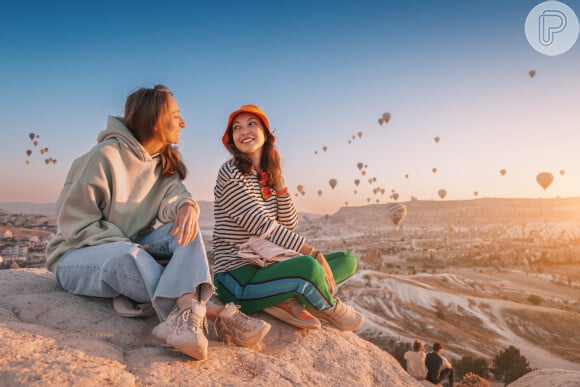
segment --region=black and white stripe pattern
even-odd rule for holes
[[[232,160],[223,164],[219,172],[214,190],[214,214],[215,222],[213,234],[213,248],[215,259],[213,272],[217,273],[232,270],[248,263],[235,255],[240,251],[237,246],[247,241],[249,237],[253,235],[260,236],[272,227],[274,228],[268,239],[280,246],[298,251],[304,243],[304,238],[291,231],[296,228],[298,219],[297,211],[289,194],[278,196],[274,193],[267,201],[262,198],[257,173],[245,175],[241,173]]]

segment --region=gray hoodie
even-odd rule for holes
[[[54,272],[59,259],[68,249],[119,241],[135,241],[137,236],[152,230],[157,220],[163,223],[173,222],[180,205],[186,202],[191,203],[198,207],[178,175],[161,176],[161,158],[150,155],[124,125],[122,118],[109,116],[106,129],[98,135],[97,145],[88,152],[74,161],[68,174],[57,202],[57,234],[49,241],[46,251],[48,269]]]

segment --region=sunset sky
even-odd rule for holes
[[[514,0],[444,1],[165,1],[36,2],[23,0],[3,7],[0,28],[0,104],[2,111],[0,118],[0,201],[55,202],[72,161],[95,145],[97,135],[105,126],[107,115],[122,115],[125,97],[136,88],[161,83],[172,89],[188,126],[181,132],[180,148],[190,171],[186,184],[197,200],[213,200],[213,188],[218,168],[229,157],[220,140],[229,113],[245,103],[256,103],[268,114],[283,160],[286,181],[301,212],[333,213],[341,207],[393,201],[388,197],[394,189],[402,200],[440,200],[436,192],[443,188],[449,192],[445,200],[473,199],[476,190],[480,197],[580,197],[580,41],[564,54],[549,57],[536,52],[525,39],[524,24],[529,11],[541,1]],[[534,176],[543,171],[553,172],[555,180],[545,192],[537,183]],[[393,115],[388,125],[380,126],[376,120],[386,111]],[[580,1],[564,2],[580,15]],[[38,144],[35,148],[27,134],[39,133]],[[358,161],[368,165],[363,177],[357,167]],[[49,156],[59,160],[49,166],[42,161]],[[339,182],[333,191],[327,181],[333,177]],[[304,186],[305,194],[295,196],[299,184]],[[373,194],[373,188],[383,188],[386,194]],[[46,146],[50,150],[42,156],[39,151]],[[536,70],[534,79],[527,73]]]

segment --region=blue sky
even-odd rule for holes
[[[294,197],[300,211],[332,213],[340,207],[387,201],[392,190],[400,194],[399,202],[415,198],[439,200],[436,192],[443,187],[449,192],[445,200],[472,199],[476,190],[480,197],[547,197],[580,195],[580,122],[578,110],[580,83],[580,42],[562,55],[551,57],[536,52],[527,42],[524,32],[525,17],[539,1],[293,1],[41,2],[21,1],[3,9],[3,21],[0,25],[0,78],[1,84],[0,201],[55,202],[72,160],[92,148],[109,115],[121,115],[126,96],[137,87],[163,83],[172,89],[188,126],[181,133],[180,147],[190,171],[186,184],[198,200],[213,200],[213,185],[219,167],[229,156],[219,141],[229,112],[246,103],[257,103],[268,115],[283,159],[286,181],[294,195],[298,184],[305,186],[305,194]],[[555,182],[544,192],[534,180],[537,172],[554,172]],[[376,122],[383,112],[392,112],[392,120],[384,127]],[[27,133],[40,133],[39,146],[33,147]],[[355,165],[358,161],[368,165],[364,177]],[[580,14],[579,1],[569,1],[565,3]],[[330,177],[339,180],[334,190],[327,184]],[[48,156],[59,160],[48,166],[42,160]],[[373,194],[373,188],[383,188],[386,194]],[[45,156],[37,151],[42,147],[50,148]],[[527,75],[533,68],[537,73],[533,79]],[[34,152],[30,158],[24,153],[28,148]],[[351,139],[360,130],[364,136]],[[371,185],[366,179],[377,177]]]

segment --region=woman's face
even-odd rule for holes
[[[166,117],[164,119],[164,124],[162,126],[167,143],[172,144],[177,144],[179,141],[179,134],[181,129],[185,127],[185,121],[181,118],[179,107],[176,100],[172,95],[168,95],[168,108]]]
[[[232,123],[232,135],[234,144],[239,151],[243,153],[250,154],[260,151],[265,143],[265,135],[263,126],[261,121],[256,115],[249,113],[239,113],[234,119]]]

